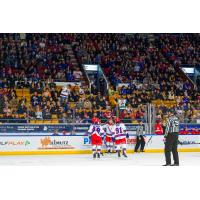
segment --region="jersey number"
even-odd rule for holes
[[[98,127],[93,127],[93,128],[92,132],[96,132],[95,131],[99,133],[100,132],[100,128]]]
[[[117,134],[122,133],[122,128],[120,127],[121,128],[116,128],[116,132]]]

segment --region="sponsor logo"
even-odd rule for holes
[[[38,149],[74,149],[74,147],[70,145],[69,146],[69,142],[68,140],[64,140],[52,139],[49,137],[44,137],[46,138],[42,138],[40,141],[41,147]]]
[[[83,140],[83,146],[86,148],[91,148],[91,139],[90,141],[89,137],[84,137]]]
[[[128,146],[129,145],[136,144],[136,138],[128,138],[127,141]]]
[[[89,138],[90,137],[85,137],[83,140],[84,145],[91,144],[91,142]]]
[[[80,126],[74,126],[74,131],[87,131],[89,127],[88,126],[84,127]]]
[[[15,146],[25,146],[30,145],[30,141],[28,140],[14,140],[16,141],[12,140],[7,140],[9,141],[0,141],[0,145],[4,145]]]
[[[91,146],[91,142],[89,138],[88,137],[84,137],[86,138],[83,138],[83,145],[86,146]],[[127,139],[127,145],[131,145],[136,144],[136,138],[131,138]]]
[[[199,143],[195,141],[186,140],[184,141],[180,141],[181,145],[188,145],[195,144],[199,144]]]
[[[48,129],[47,125],[46,127],[45,125],[43,128],[44,131],[47,131]]]

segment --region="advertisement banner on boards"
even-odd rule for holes
[[[0,137],[0,151],[27,151],[56,150],[78,150],[82,149],[82,137],[80,136],[75,137],[61,136],[33,136],[27,137],[29,136],[23,137],[24,136],[20,137],[18,136],[16,137]]]
[[[84,136],[78,135],[80,136],[73,135],[75,136],[22,136],[4,137],[0,137],[0,151],[42,151],[48,150],[50,151],[79,150],[91,150],[91,144],[88,136]],[[199,148],[200,136],[198,135],[183,135],[179,136],[179,138],[180,142],[184,145],[180,145],[177,147],[181,149],[188,148]],[[163,136],[156,136],[154,135],[152,136],[149,135],[145,137],[146,145],[145,149],[164,149],[164,147]],[[127,149],[129,150],[133,150],[135,146],[136,142],[136,137],[134,136],[130,136],[127,140]],[[104,142],[103,149],[106,149],[106,146]]]
[[[59,132],[74,133],[87,133],[87,132],[89,128],[90,124],[0,124],[0,133],[25,133],[54,133],[55,129],[56,130]],[[138,125],[136,124],[127,124],[127,130],[130,131],[136,131]]]
[[[61,133],[63,132],[70,133],[74,134],[79,133],[83,134],[87,132],[89,128],[90,124],[42,124],[25,124],[21,123],[23,124],[0,124],[0,133],[7,134],[11,133],[28,134],[32,133],[35,134],[41,133],[45,134],[50,133],[48,134],[53,134],[55,130],[56,130]],[[191,134],[195,135],[199,135],[200,133],[200,124],[180,124],[180,134],[183,135]],[[138,124],[126,124],[127,131],[131,134],[135,134],[138,126]],[[147,130],[147,124],[145,124],[145,130]]]

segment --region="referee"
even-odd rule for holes
[[[164,138],[165,138],[165,154],[166,164],[162,166],[179,166],[179,158],[177,150],[178,143],[179,127],[179,120],[175,115],[174,110],[170,110],[169,113],[169,117],[167,121]],[[174,162],[174,164],[171,164],[171,153],[172,151]]]
[[[144,128],[142,120],[141,121],[140,119],[139,124],[136,131],[136,136],[137,134],[136,140],[136,144],[134,152],[138,152],[139,147],[140,148],[140,152],[144,152],[145,143],[144,134]]]

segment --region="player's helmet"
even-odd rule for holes
[[[116,123],[120,123],[121,121],[121,119],[117,117],[115,120]]]
[[[96,118],[96,123],[99,124],[101,123],[101,120],[98,118]]]
[[[92,123],[95,124],[99,124],[100,123],[100,119],[95,117],[93,118],[92,119]]]
[[[94,117],[92,119],[92,123],[95,124],[96,124],[96,119],[98,118]]]

